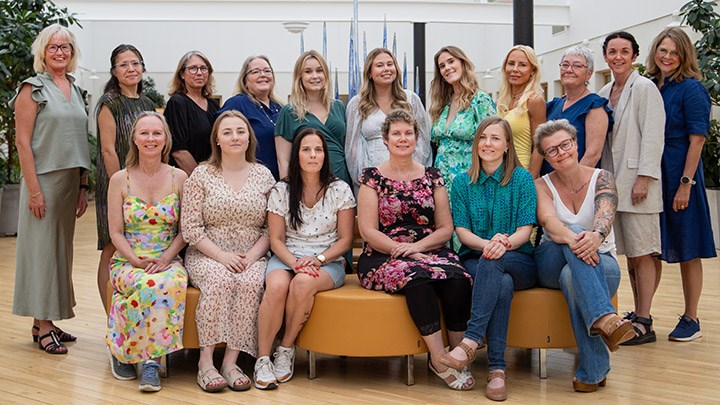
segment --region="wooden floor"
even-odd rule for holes
[[[424,365],[427,356],[415,356],[415,386],[404,385],[404,367],[401,358],[341,358],[318,354],[318,379],[307,380],[306,353],[298,353],[294,379],[269,392],[254,389],[239,394],[228,390],[218,394],[206,394],[195,384],[197,350],[189,350],[173,354],[171,358],[170,378],[162,380],[163,390],[152,395],[137,392],[137,381],[117,381],[111,375],[104,339],[105,317],[96,288],[96,269],[99,252],[95,250],[96,242],[94,211],[92,207],[78,223],[75,241],[74,281],[77,303],[76,318],[59,323],[62,328],[78,336],[78,342],[69,344],[70,354],[63,356],[52,356],[40,351],[30,338],[31,319],[11,315],[15,266],[15,238],[0,237],[0,353],[0,403],[85,403],[269,403],[293,404],[316,403],[346,404],[351,403],[380,404],[428,403],[464,404],[484,401],[484,379],[487,362],[483,351],[473,367],[479,385],[471,392],[459,392],[448,389]],[[666,337],[675,324],[683,303],[678,266],[667,265],[654,305],[653,314],[659,339],[657,343],[636,347],[624,347],[611,358],[612,370],[606,387],[593,394],[577,394],[572,391],[571,380],[576,358],[575,350],[549,350],[548,355],[548,379],[538,379],[537,351],[508,349],[508,403],[581,403],[589,401],[608,403],[720,403],[720,298],[720,259],[704,260],[705,286],[700,306],[703,338],[691,343],[669,342]],[[627,278],[624,273],[619,293],[621,310],[629,310],[632,302]],[[240,365],[251,374],[253,361],[245,356]]]

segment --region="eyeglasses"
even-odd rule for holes
[[[671,51],[665,48],[657,48],[657,53],[662,57],[670,56],[671,58],[675,59],[679,57],[679,53],[675,50]]]
[[[55,53],[59,49],[64,53],[68,53],[72,51],[73,50],[73,46],[69,43],[64,43],[66,44],[59,44],[61,45],[53,44],[47,45],[46,50],[50,53]]]
[[[184,68],[192,74],[196,74],[199,70],[202,74],[205,74],[209,72],[209,68],[206,66],[189,66]]]
[[[564,151],[569,151],[572,147],[574,143],[574,139],[567,139],[562,142],[559,145],[547,148],[543,153],[544,156],[549,157],[554,157],[558,155],[560,148]]]
[[[273,74],[273,70],[269,68],[265,68],[267,69],[253,69],[249,71],[248,71],[247,75],[250,76],[258,76],[261,74],[263,74],[267,76],[271,76]]]
[[[575,63],[571,64],[567,62],[564,62],[559,64],[561,71],[565,71],[566,70],[571,69],[574,71],[582,69],[587,67],[587,65],[584,65],[579,63]]]
[[[144,67],[144,63],[143,61],[139,61],[135,60],[137,61],[125,62],[117,64],[114,65],[115,68],[119,68],[123,70],[127,70],[131,67],[136,70],[139,70],[143,65]]]

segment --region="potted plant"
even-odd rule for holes
[[[703,84],[708,91],[713,104],[713,109],[717,112],[720,107],[720,15],[715,10],[717,1],[699,0],[691,0],[680,9],[683,21],[703,36],[695,43],[699,67],[703,75]],[[704,177],[712,217],[716,248],[720,248],[720,122],[716,118],[711,120],[711,128],[707,137],[702,154]]]
[[[5,0],[0,3],[0,61],[0,130],[0,186],[4,189],[0,212],[0,234],[17,234],[20,169],[15,143],[15,125],[14,112],[7,103],[15,94],[18,84],[23,80],[33,75],[33,55],[30,46],[41,29],[53,23],[59,23],[65,26],[78,23],[74,15],[69,13],[67,9],[57,7],[52,1],[38,0]]]

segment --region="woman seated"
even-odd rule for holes
[[[574,389],[579,392],[592,392],[606,384],[606,377],[610,369],[608,349],[613,352],[619,349],[619,344],[635,337],[632,323],[618,316],[610,298],[616,293],[620,279],[620,270],[615,255],[615,246],[612,228],[618,201],[614,178],[609,172],[579,164],[575,128],[564,119],[547,122],[538,127],[534,140],[544,158],[552,165],[554,172],[543,176],[535,181],[538,195],[537,216],[544,233],[535,253],[540,286],[562,290],[569,308],[569,313],[579,352],[579,360],[573,383]]]
[[[162,115],[155,112],[141,112],[135,122],[125,169],[118,171],[111,177],[108,192],[108,210],[109,232],[116,251],[110,263],[110,279],[114,289],[110,308],[106,341],[110,349],[113,375],[120,380],[136,379],[134,364],[142,363],[139,390],[149,392],[161,390],[159,375],[159,358],[182,348],[182,337],[187,281],[187,276],[178,254],[185,244],[179,230],[180,205],[183,184],[187,177],[184,172],[167,165],[171,148],[170,131]]]
[[[513,291],[531,288],[537,283],[537,274],[533,257],[533,246],[528,242],[536,219],[536,191],[531,174],[522,167],[514,149],[513,134],[509,122],[497,117],[490,117],[481,122],[477,130],[472,149],[472,163],[469,171],[455,177],[451,195],[453,220],[456,232],[462,244],[460,254],[466,269],[474,278],[471,316],[465,337],[451,352],[441,357],[441,362],[456,369],[463,369],[473,361],[476,349],[482,345],[483,337],[487,336],[489,373],[486,395],[489,399],[501,401],[506,399],[505,378],[506,363],[504,357],[511,303]]]
[[[185,259],[191,283],[202,291],[195,315],[200,347],[197,382],[207,392],[221,391],[225,386],[237,391],[248,390],[251,385],[250,380],[236,364],[239,352],[243,351],[253,356],[257,355],[257,314],[263,292],[264,273],[267,265],[266,254],[270,246],[266,226],[266,214],[267,196],[275,183],[272,174],[264,165],[256,163],[255,154],[257,143],[254,133],[247,119],[238,111],[230,110],[224,112],[217,118],[211,132],[212,155],[209,161],[195,169],[185,185],[185,197],[182,221],[183,237],[190,244]],[[213,353],[216,343],[226,342],[226,347],[220,372],[213,366]]]
[[[389,153],[389,160],[378,166],[364,169],[360,179],[358,218],[359,230],[366,243],[358,262],[358,275],[362,285],[368,289],[404,294],[412,318],[430,351],[429,368],[455,390],[470,390],[475,383],[469,371],[457,371],[442,364],[439,359],[445,352],[441,328],[440,299],[451,348],[461,341],[470,313],[471,280],[454,252],[446,246],[453,232],[452,218],[445,184],[438,169],[427,168],[413,160],[417,136],[417,123],[411,114],[404,110],[394,110],[388,114],[382,127],[382,134]]]
[[[332,174],[330,164],[330,157],[324,135],[316,128],[306,128],[293,139],[288,170],[289,175],[271,190],[267,205],[270,243],[274,255],[269,259],[265,281],[266,290],[259,310],[258,331],[258,356],[254,372],[255,387],[265,390],[276,388],[279,383],[290,381],[293,375],[295,352],[294,343],[302,327],[309,317],[316,293],[342,286],[345,279],[345,262],[342,256],[352,245],[355,201],[349,185]],[[275,337],[285,317],[285,330],[272,362],[269,357]]]

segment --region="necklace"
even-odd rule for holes
[[[307,207],[311,207],[315,205],[321,198],[322,196],[320,195],[321,187],[319,187],[314,190],[314,192],[308,189],[303,190],[303,201]]]
[[[265,107],[263,103],[261,101],[260,104],[260,109],[263,113],[267,119],[273,126],[274,127],[276,123],[275,122],[267,113],[265,110],[266,110],[266,108],[270,110],[274,115],[278,113],[279,109],[278,110],[277,106],[273,106],[272,101],[272,99],[269,103],[269,107]]]
[[[578,188],[575,190],[573,190],[570,186],[569,188],[570,194],[576,194],[580,192],[581,190],[585,188],[585,187],[589,182],[589,180],[584,183]]]

